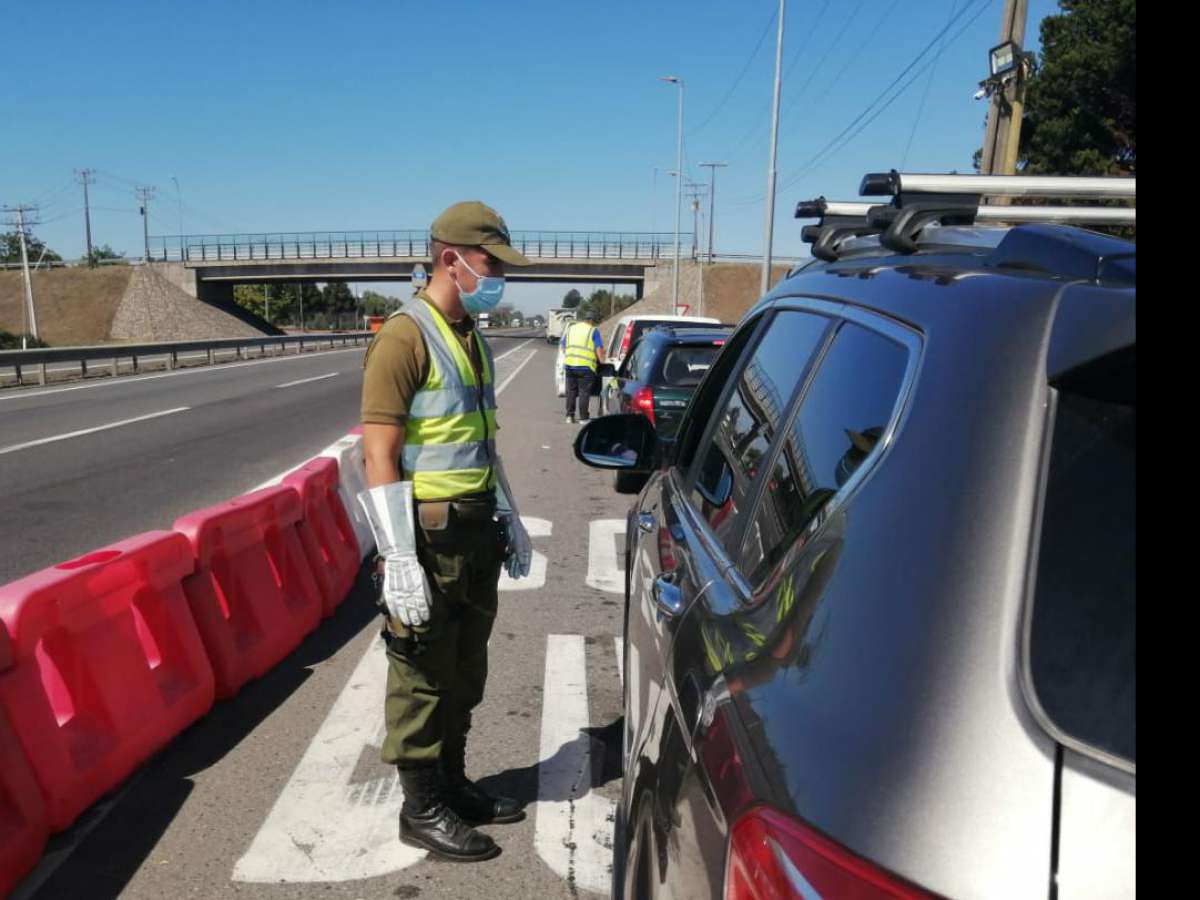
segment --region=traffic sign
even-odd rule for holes
[[[428,279],[426,271],[423,265],[419,263],[414,266],[411,277],[412,284],[414,288],[425,288]]]
[[[677,304],[675,308],[675,314],[678,315],[684,316],[688,315],[690,308],[690,304]]]

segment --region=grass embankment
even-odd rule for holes
[[[128,285],[132,269],[125,265],[97,269],[75,268],[55,269],[33,273],[33,290],[40,337],[52,346],[71,346],[97,344],[107,342],[114,316]],[[21,273],[13,270],[0,272],[0,329],[19,334],[22,330],[23,283]]]

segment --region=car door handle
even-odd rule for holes
[[[683,611],[685,604],[685,599],[683,591],[675,582],[676,575],[669,573],[654,578],[652,591],[656,605],[661,612],[669,616],[677,616]]]
[[[643,512],[638,514],[637,521],[638,526],[641,531],[648,534],[655,530],[656,520],[653,514]]]

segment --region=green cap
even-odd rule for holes
[[[479,201],[465,201],[449,206],[433,223],[430,230],[432,239],[448,244],[463,246],[478,246],[497,259],[507,264],[518,266],[527,266],[533,263],[512,247],[508,229],[504,221],[496,211]]]

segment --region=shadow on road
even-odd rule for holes
[[[300,646],[263,677],[246,685],[234,698],[217,702],[210,712],[187,729],[111,796],[99,802],[69,831],[54,838],[43,857],[44,864],[70,850],[70,856],[35,891],[19,895],[34,900],[71,897],[112,898],[119,896],[153,851],[194,788],[191,776],[216,764],[278,708],[311,676],[313,667],[336,654],[377,616],[368,565],[361,567],[353,590],[331,618],[325,620]],[[99,824],[95,812],[102,811],[108,801],[112,808]],[[37,881],[43,872],[40,868],[26,882]]]
[[[575,740],[561,746],[551,758],[530,766],[512,769],[479,779],[479,786],[490,793],[513,798],[526,805],[538,801],[564,801],[574,799],[621,777],[621,745],[624,723],[623,715],[606,726],[581,729]],[[566,784],[545,786],[539,785],[539,772],[542,767],[557,768],[569,762],[574,764],[585,759],[589,762],[589,778],[575,780],[575,785]]]

